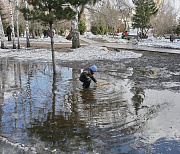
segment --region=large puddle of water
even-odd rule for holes
[[[94,75],[100,83],[110,82],[109,85],[94,87],[94,82],[89,89],[83,89],[82,84],[78,79],[83,64],[73,65],[57,65],[57,76],[53,75],[51,64],[46,62],[22,61],[4,58],[0,60],[0,147],[0,151],[10,153],[31,153],[35,152],[42,153],[119,153],[180,153],[180,114],[179,110],[180,106],[180,95],[179,91],[168,89],[170,82],[163,81],[164,88],[160,89],[152,88],[148,85],[142,85],[132,79],[132,75],[138,72],[142,72],[143,80],[148,77],[154,87],[152,80],[156,80],[155,73],[149,77],[152,73],[145,71],[138,71],[129,66],[125,67],[126,60],[123,65],[122,62],[99,62],[99,71]],[[176,81],[174,87],[178,87],[180,83]]]

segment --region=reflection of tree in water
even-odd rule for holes
[[[97,99],[95,97],[94,90],[89,88],[85,88],[80,91],[80,92],[83,103],[88,103],[93,104],[97,103]]]
[[[83,153],[79,147],[82,147],[84,151],[92,152],[95,148],[102,152],[103,150],[107,151],[115,146],[124,149],[123,145],[127,145],[131,142],[134,142],[134,138],[131,138],[132,134],[136,133],[149,119],[155,117],[165,104],[143,107],[141,114],[144,116],[134,116],[134,111],[132,114],[134,118],[130,123],[127,119],[132,108],[122,99],[119,100],[111,98],[104,100],[103,95],[99,94],[96,88],[83,89],[76,91],[78,77],[79,73],[78,70],[73,70],[72,75],[73,80],[67,83],[71,88],[66,91],[61,85],[64,81],[60,80],[54,76],[52,85],[41,88],[42,85],[34,85],[33,82],[38,77],[39,72],[46,77],[48,77],[47,80],[52,80],[50,70],[48,65],[36,65],[29,63],[21,65],[13,70],[15,85],[21,84],[25,81],[25,93],[23,90],[22,93],[21,100],[17,101],[16,107],[16,111],[7,111],[7,113],[0,112],[1,119],[3,115],[6,116],[8,112],[10,116],[13,112],[21,114],[22,109],[25,115],[24,120],[21,118],[17,118],[12,117],[12,120],[6,121],[4,123],[1,130],[5,130],[9,126],[13,131],[8,131],[9,134],[20,134],[18,137],[26,141],[27,136],[24,135],[21,128],[28,132],[28,140],[34,142],[30,139],[35,139],[35,143],[39,144],[42,140],[47,147],[56,148],[64,152],[80,151]],[[136,113],[136,115],[140,107],[144,100],[145,92],[136,85],[131,90],[134,95],[132,99]],[[71,104],[70,113],[64,108],[58,106],[64,104]],[[37,104],[33,101],[37,99],[43,100],[43,103],[37,100]],[[4,74],[2,82],[7,78]],[[15,121],[15,125],[11,125],[13,120]],[[36,92],[40,97],[35,96]],[[60,86],[58,90],[57,84]],[[63,92],[59,90],[63,88]],[[96,98],[98,96],[98,104]],[[98,141],[104,141],[102,143]],[[37,106],[42,104],[42,106]]]
[[[44,118],[42,123],[39,119],[35,119],[33,123],[31,123],[31,128],[28,128],[29,132],[29,136],[39,136],[42,141],[48,142],[49,146],[53,147],[57,147],[61,149],[61,150],[65,152],[69,152],[73,149],[70,149],[70,145],[78,148],[81,144],[82,143],[87,143],[85,144],[91,143],[90,140],[89,136],[90,136],[89,130],[90,129],[86,128],[86,124],[85,121],[80,120],[79,117],[78,112],[76,112],[76,104],[72,104],[71,109],[71,114],[67,113],[63,113],[58,115],[55,113],[56,99],[56,94],[55,92],[57,88],[56,83],[56,75],[54,74],[53,78],[52,91],[53,95],[52,102],[52,112],[48,112],[46,117],[46,121]],[[90,148],[91,146],[87,147]]]
[[[139,108],[142,103],[143,103],[145,95],[145,93],[143,89],[139,87],[132,87],[131,91],[133,92],[134,96],[132,98],[133,104],[135,108],[136,114],[137,116],[138,112],[138,110],[141,108]]]

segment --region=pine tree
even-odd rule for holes
[[[50,28],[51,36],[51,48],[52,52],[53,68],[54,74],[56,74],[55,60],[54,47],[54,42],[52,32],[52,27],[53,23],[57,20],[61,20],[66,19],[68,20],[75,19],[77,12],[73,10],[72,6],[77,7],[82,4],[86,3],[89,1],[93,1],[91,0],[28,0],[28,3],[34,6],[33,7],[32,11],[27,8],[23,8],[22,7],[21,12],[23,12],[25,18],[29,20],[33,19],[34,20],[40,20],[45,23],[48,23]]]
[[[153,0],[133,0],[134,6],[135,4],[135,9],[136,13],[133,17],[133,25],[132,23],[133,28],[140,28],[140,29],[142,33],[145,29],[149,30],[147,29],[151,28],[150,22],[150,18],[151,16],[155,16],[157,14],[158,10],[157,6],[156,5]]]

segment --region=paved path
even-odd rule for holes
[[[91,44],[97,46],[101,46],[111,48],[131,50],[144,51],[160,52],[165,53],[169,53],[180,54],[180,49],[171,49],[167,48],[153,47],[143,46],[130,44],[126,44],[112,43],[108,43],[98,42],[91,39],[80,37],[80,39],[86,42],[88,43],[86,44]]]

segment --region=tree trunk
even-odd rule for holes
[[[78,22],[78,14],[77,14],[75,19],[73,19],[71,20],[72,34],[72,48],[74,48],[75,49],[80,47],[79,38]],[[77,8],[73,8],[75,12],[76,11],[77,13]]]
[[[34,23],[35,21],[33,19],[31,22],[32,28],[31,26],[32,32],[32,37],[34,40],[35,36],[34,25]]]
[[[10,10],[11,23],[12,27],[12,39],[13,45],[13,49],[16,49],[15,40],[14,26],[13,16],[12,7],[11,0],[9,0]]]
[[[16,11],[16,15],[17,29],[17,37],[18,45],[18,49],[20,49],[19,35],[19,24],[18,20],[19,16],[18,5],[18,0],[16,0],[16,8],[17,6]]]
[[[2,50],[3,49],[7,48],[6,44],[5,43],[5,36],[3,27],[1,17],[1,13],[0,15],[0,31],[1,45]]]
[[[78,13],[78,22],[79,22],[84,11],[85,7],[84,3],[81,7],[80,11]]]
[[[26,20],[26,39],[27,47],[30,47],[29,34],[29,29],[28,20]],[[25,5],[27,10],[28,5],[27,0],[25,0]]]
[[[50,29],[51,43],[51,47],[52,55],[53,69],[53,73],[56,74],[57,74],[56,71],[56,63],[54,49],[54,41],[52,33],[52,23],[48,24],[50,25]]]
[[[67,40],[71,40],[72,38],[72,26],[69,34],[66,38]]]
[[[85,5],[83,5],[82,4],[81,9],[78,13],[78,22],[79,22],[84,11],[85,7]],[[72,27],[69,34],[66,38],[66,39],[71,40],[72,38]]]

